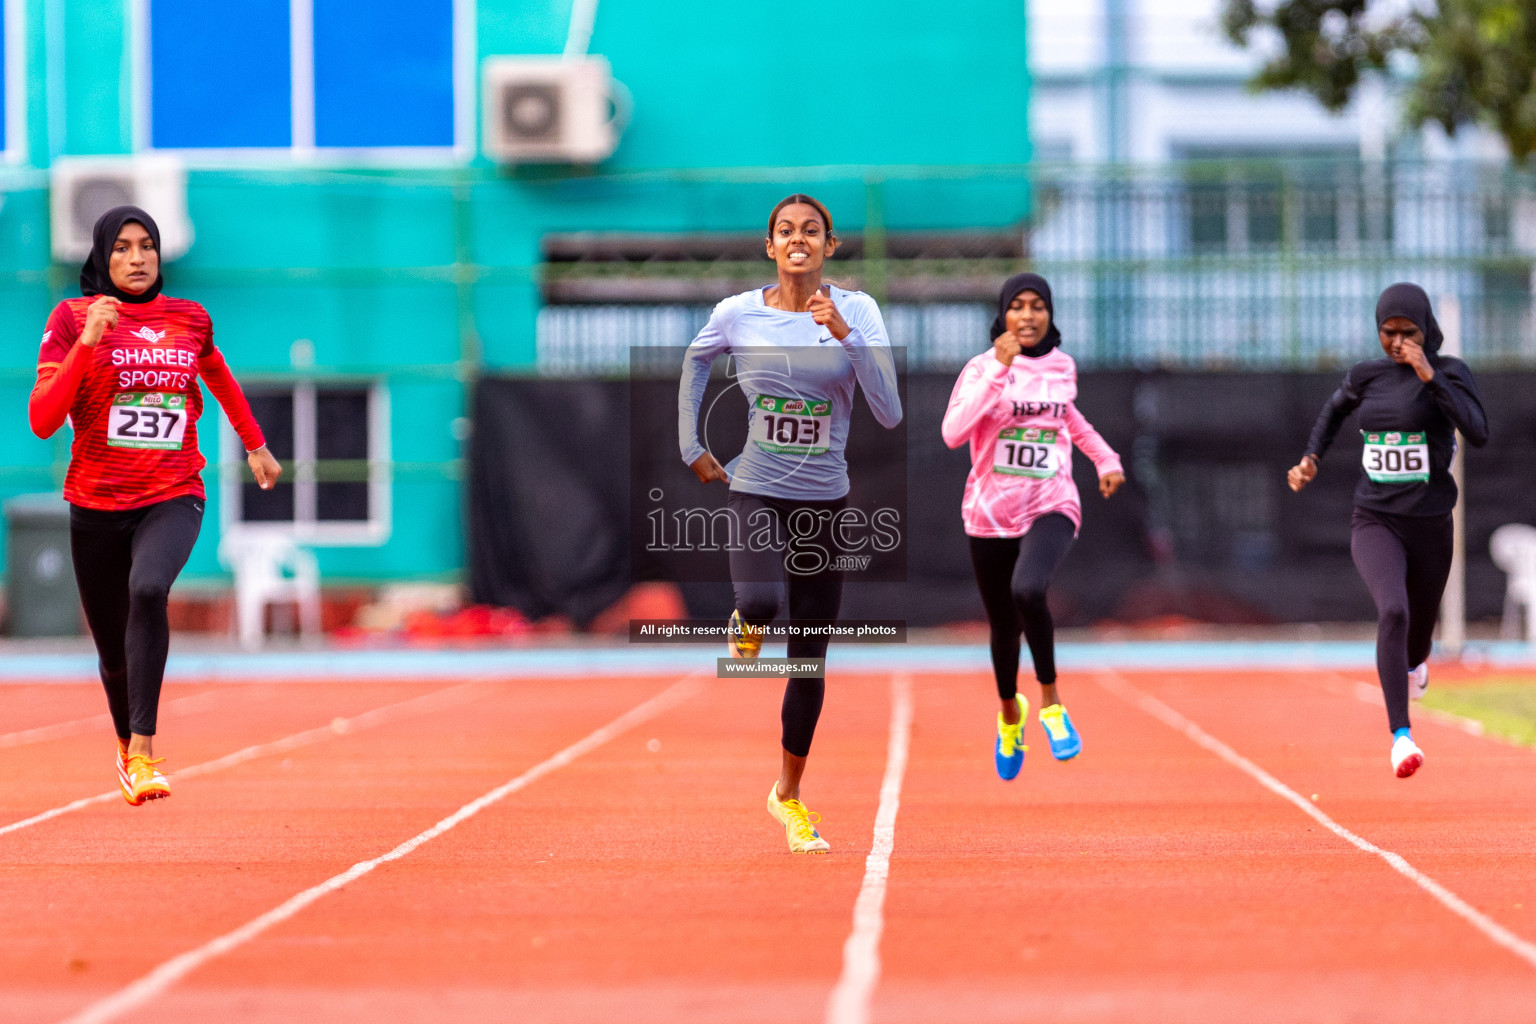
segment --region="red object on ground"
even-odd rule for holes
[[[444,613],[426,610],[412,612],[405,616],[402,632],[405,637],[416,642],[438,639],[499,637],[504,638],[515,638],[534,632],[528,620],[515,610],[483,605],[472,605],[452,612]]]
[[[681,590],[676,584],[667,582],[647,582],[634,585],[616,602],[597,616],[591,624],[590,631],[597,634],[628,636],[630,620],[645,619],[664,620],[689,618],[688,611]]]

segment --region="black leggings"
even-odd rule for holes
[[[1057,678],[1054,657],[1054,626],[1047,602],[1047,589],[1053,575],[1073,543],[1076,528],[1067,516],[1054,512],[1037,519],[1022,538],[990,538],[968,537],[974,572],[990,626],[991,654],[998,695],[1004,702],[1016,697],[1021,628],[1030,648],[1036,679],[1043,684],[1054,684]]]
[[[761,626],[770,623],[787,601],[790,620],[835,620],[840,609],[843,573],[825,566],[825,556],[837,555],[830,526],[831,518],[847,504],[843,498],[827,501],[798,501],[732,492],[728,496],[728,507],[735,515],[742,543],[732,544],[729,558],[737,611],[752,625]],[[782,747],[800,758],[808,755],[826,692],[823,678],[791,677],[787,683],[781,710]],[[826,636],[788,639],[787,654],[790,659],[825,658],[828,642]]]
[[[158,704],[169,644],[167,606],[169,589],[186,562],[199,533],[204,499],[186,496],[127,511],[101,511],[72,505],[70,527],[73,564],[83,607],[98,652],[99,668],[117,735],[125,741],[132,734],[151,736],[156,732]]]
[[[1410,668],[1423,664],[1429,656],[1439,606],[1449,574],[1453,550],[1453,527],[1451,515],[1423,517],[1389,514],[1356,507],[1353,513],[1351,550],[1354,561],[1376,605],[1378,615],[1377,668],[1392,731],[1410,726],[1407,676]]]

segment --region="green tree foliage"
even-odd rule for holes
[[[1334,112],[1346,105],[1364,73],[1385,70],[1396,53],[1414,58],[1419,72],[1406,97],[1405,115],[1413,128],[1433,121],[1452,134],[1460,127],[1477,121],[1487,124],[1503,137],[1515,159],[1523,164],[1536,150],[1536,3],[1531,0],[1438,0],[1436,7],[1388,16],[1371,10],[1371,0],[1285,0],[1261,5],[1257,0],[1226,0],[1222,26],[1232,42],[1245,47],[1261,29],[1275,30],[1283,50],[1263,67],[1252,83],[1258,89],[1304,89]]]

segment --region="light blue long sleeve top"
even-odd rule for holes
[[[749,406],[749,438],[743,451],[726,465],[732,491],[793,500],[832,500],[848,494],[849,485],[845,450],[855,385],[861,385],[875,419],[888,429],[900,424],[902,411],[890,342],[877,303],[866,293],[829,287],[829,294],[851,331],[841,342],[809,314],[777,310],[766,304],[759,288],[722,300],[686,352],[679,392],[679,444],[683,461],[690,465],[705,453],[708,442],[710,410],[699,417],[712,363],[721,353],[732,356],[733,383],[743,391]]]

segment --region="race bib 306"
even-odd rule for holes
[[[1372,482],[1394,484],[1429,481],[1429,455],[1426,436],[1423,432],[1383,431],[1362,431],[1364,446],[1362,460],[1367,475]]]

